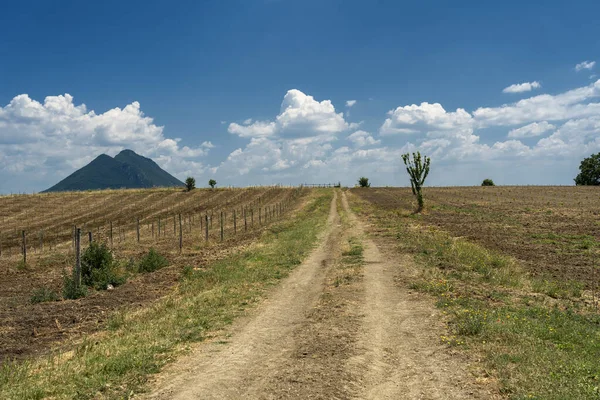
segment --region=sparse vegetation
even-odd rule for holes
[[[211,188],[213,188],[217,185],[217,181],[213,179],[210,179],[208,183]]]
[[[494,180],[487,178],[489,179],[484,179],[481,185],[482,186],[495,186],[494,182],[492,181]]]
[[[78,284],[76,278],[75,273],[75,269],[70,275],[65,271],[63,271],[63,298],[73,300],[81,298],[87,296],[87,286],[82,284]]]
[[[34,304],[45,302],[49,302],[61,300],[60,299],[59,295],[54,291],[46,287],[42,287],[34,290],[30,300],[31,303]]]
[[[367,177],[360,177],[358,180],[359,187],[366,188],[371,186]]]
[[[186,190],[188,191],[188,192],[193,190],[194,188],[195,190],[195,178],[191,177],[187,177],[185,181]]]
[[[430,167],[430,158],[426,156],[422,157],[420,152],[412,153],[412,161],[409,153],[403,154],[402,157],[410,178],[410,181],[413,194],[417,197],[418,205],[417,213],[420,213],[424,207],[424,203],[422,191],[422,187],[429,173]]]

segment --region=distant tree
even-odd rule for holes
[[[216,180],[212,179],[210,179],[208,183],[211,188],[214,188],[216,186],[217,182]]]
[[[484,179],[481,185],[482,186],[495,186],[495,185],[492,179]]]
[[[412,153],[412,161],[409,153],[403,154],[402,157],[408,173],[410,177],[411,186],[413,194],[417,197],[418,205],[417,213],[421,212],[424,207],[424,202],[422,192],[422,187],[430,169],[430,158],[426,156],[421,156],[420,152]]]
[[[600,185],[600,153],[596,154],[593,154],[589,157],[582,160],[579,168],[580,172],[574,180],[576,185],[591,185],[596,186]]]
[[[358,179],[358,183],[360,187],[370,187],[369,179],[365,177],[361,177]]]
[[[188,177],[185,182],[185,184],[187,191],[191,191],[191,190],[195,189],[195,179],[192,177]]]

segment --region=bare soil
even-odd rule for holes
[[[353,193],[385,210],[394,210],[423,224],[437,226],[457,237],[462,237],[486,247],[514,257],[533,275],[557,279],[582,281],[590,288],[596,287],[594,268],[596,268],[600,245],[600,187],[462,187],[458,188],[424,188],[426,212],[418,216],[410,216],[417,206],[410,188],[384,188],[352,189]]]

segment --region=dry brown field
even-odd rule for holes
[[[414,215],[415,219],[424,224],[437,226],[456,237],[461,237],[516,258],[532,275],[565,280],[581,281],[589,288],[596,288],[599,277],[600,257],[598,253],[600,238],[600,187],[544,187],[540,186],[512,187],[466,187],[424,188],[426,211],[421,215]],[[400,214],[408,215],[416,209],[416,202],[410,188],[356,188],[351,192],[385,210],[398,210]]]
[[[118,190],[0,196],[0,359],[18,358],[44,352],[58,343],[81,339],[85,335],[105,327],[108,314],[122,307],[140,307],[170,292],[180,278],[183,266],[198,267],[242,249],[258,237],[271,222],[284,218],[297,207],[307,189],[261,187],[238,189],[199,189],[189,192],[174,189]],[[94,239],[110,245],[116,259],[122,262],[139,260],[152,247],[169,260],[170,266],[152,273],[132,275],[127,283],[110,291],[93,291],[82,299],[31,304],[31,294],[41,286],[61,293],[64,272],[70,272],[74,264],[73,226],[82,228],[82,252],[87,245],[89,231]],[[26,231],[27,264],[23,264],[22,231]],[[207,215],[209,222],[209,240],[205,237]],[[223,213],[223,240],[221,240],[221,213]],[[179,248],[180,229],[182,234],[182,252]],[[139,243],[137,239],[138,218],[140,233]]]

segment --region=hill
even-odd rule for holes
[[[105,154],[100,155],[87,165],[86,165],[43,192],[72,191],[102,189],[139,188],[185,186],[182,182],[162,169],[151,159],[141,156],[130,150],[123,150],[113,158]]]

